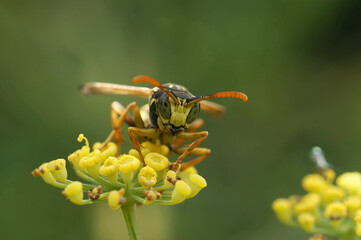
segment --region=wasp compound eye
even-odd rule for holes
[[[163,97],[165,98],[160,98],[158,102],[158,110],[161,115],[164,119],[170,119],[171,111],[171,107],[170,103],[167,98]]]
[[[194,106],[193,106],[188,114],[186,121],[189,124],[196,120],[199,114],[200,109],[200,105],[199,103],[195,103]]]

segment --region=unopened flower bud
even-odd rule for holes
[[[191,193],[191,189],[187,183],[181,180],[176,182],[175,187],[172,193],[172,202],[173,204],[177,204],[183,202]]]
[[[78,181],[75,182],[73,182],[66,186],[66,187],[63,192],[66,197],[73,203],[81,206],[83,198],[82,183]]]
[[[144,166],[140,171],[138,175],[138,180],[141,185],[145,187],[151,187],[155,185],[157,181],[157,175],[154,169],[148,166]]]
[[[48,163],[48,168],[51,172],[52,174],[58,182],[66,183],[67,179],[67,175],[66,162],[64,159],[56,159],[58,160],[54,160]]]
[[[41,176],[43,180],[47,183],[51,185],[57,182],[56,181],[55,177],[52,174],[48,168],[48,163],[43,163],[40,167],[36,169],[32,172],[33,176]]]
[[[124,198],[123,198],[125,191],[126,190],[122,189],[118,191],[114,190],[109,193],[108,198],[108,205],[114,210],[118,210],[123,203],[124,205]]]
[[[292,213],[291,204],[289,200],[288,199],[280,198],[278,199],[276,199],[272,204],[272,208],[276,215],[278,219],[282,222],[286,224],[288,224],[291,222],[292,218]]]

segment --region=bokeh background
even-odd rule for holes
[[[205,121],[204,129],[211,133],[203,145],[212,149],[211,157],[197,167],[208,182],[208,187],[193,199],[175,207],[159,206],[141,207],[136,210],[144,239],[249,239],[306,239],[308,235],[298,230],[285,227],[276,220],[270,208],[273,199],[303,192],[300,186],[300,179],[314,168],[308,156],[311,146],[320,145],[337,172],[361,169],[361,2],[356,0],[322,0],[288,1],[280,0],[232,1],[27,1],[4,1],[0,2],[0,144],[1,161],[0,174],[0,239],[127,239],[125,226],[120,213],[113,212],[106,206],[75,206],[64,199],[59,190],[44,184],[42,180],[31,176],[31,171],[43,162],[65,156],[80,147],[75,138],[82,131],[92,142],[103,140],[110,131],[110,103],[116,99],[125,105],[133,101],[135,97],[103,96],[81,96],[78,91],[79,84],[90,81],[98,81],[131,84],[132,77],[142,74],[150,75],[163,83],[174,82],[186,86],[194,95],[203,95],[222,90],[238,90],[247,93],[250,102],[243,103],[234,99],[219,99],[215,101],[227,107],[227,114],[220,119],[213,119],[203,114]],[[136,99],[141,104],[146,101]]]

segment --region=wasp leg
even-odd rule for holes
[[[128,129],[128,134],[130,138],[133,145],[138,152],[139,155],[143,164],[143,166],[145,166],[144,157],[141,152],[141,146],[137,138],[138,137],[147,137],[151,138],[158,134],[157,130],[153,128],[146,129],[142,128],[130,127]]]
[[[186,131],[187,132],[193,132],[195,131],[204,125],[204,120],[200,118],[199,118],[195,120],[189,127]]]
[[[187,132],[194,132],[198,129],[203,126],[204,122],[204,120],[200,118],[198,119],[196,119],[189,127],[186,131]],[[179,138],[177,139],[176,139],[172,145],[171,149],[176,149],[178,146],[184,142],[185,141]]]
[[[173,165],[172,170],[175,171],[178,169],[179,165],[182,161],[193,149],[197,147],[207,138],[208,134],[208,132],[206,131],[201,131],[203,132],[190,133],[186,132],[182,132],[177,135],[177,137],[185,141],[193,141],[185,151],[179,156],[177,160]]]
[[[121,126],[117,125],[118,120],[123,114],[125,110],[124,106],[118,102],[116,101],[114,101],[111,105],[111,118],[113,130],[115,131],[115,136],[114,134],[115,140],[115,142],[118,146],[123,140],[123,138],[121,132]],[[125,120],[130,126],[134,126],[134,121],[128,116],[126,116]]]
[[[196,165],[205,159],[210,155],[211,151],[210,149],[206,148],[202,148],[196,147],[198,148],[194,148],[190,153],[189,151],[189,155],[203,155],[181,165],[181,169],[180,170],[182,171],[188,168]],[[187,149],[187,147],[182,147],[175,150],[175,152],[179,154],[183,154]]]
[[[116,130],[113,129],[112,131],[104,142],[100,148],[101,149],[103,149],[111,140],[116,134],[117,131],[118,131],[120,135],[120,130],[118,129],[121,129],[122,125],[126,119],[131,108],[133,108],[133,112],[135,125],[141,127],[139,128],[143,128],[144,127],[144,123],[141,117],[140,113],[139,108],[135,102],[132,102],[126,107],[122,113],[122,114],[117,120],[113,126],[116,126]],[[119,107],[118,110],[120,109]]]

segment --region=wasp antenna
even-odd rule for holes
[[[227,91],[223,92],[218,92],[214,94],[206,96],[203,96],[197,97],[187,103],[188,105],[208,99],[217,98],[237,98],[243,100],[245,103],[248,99],[248,98],[246,94],[240,92],[232,91]]]
[[[177,104],[179,104],[179,102],[176,96],[170,91],[164,87],[163,87],[161,83],[160,83],[156,80],[148,76],[147,76],[141,75],[143,76],[137,76],[132,79],[133,84],[134,83],[138,83],[143,82],[148,83],[156,87],[157,87],[163,91],[170,97],[171,97],[173,101]]]

